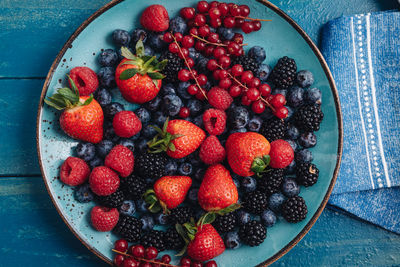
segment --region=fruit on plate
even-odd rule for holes
[[[72,186],[76,186],[82,184],[86,181],[89,176],[90,173],[90,169],[87,163],[83,160],[79,158],[73,157],[68,157],[61,166],[60,171],[60,178],[62,182],[68,185]]]
[[[164,6],[160,5],[151,5],[145,9],[142,14],[140,20],[140,22],[145,29],[152,31],[158,32],[162,32],[168,29],[169,27],[169,16],[167,11]]]
[[[78,89],[80,95],[83,96],[88,96],[95,92],[98,87],[99,84],[97,74],[91,69],[87,67],[81,66],[80,67],[76,67],[70,70],[69,76],[74,83]],[[74,85],[70,82],[69,81],[69,83],[71,89]]]
[[[50,97],[44,100],[46,104],[55,108],[58,110],[64,110],[61,115],[59,120],[62,130],[68,135],[73,138],[93,143],[97,143],[101,141],[103,137],[103,122],[104,118],[102,109],[96,100],[93,99],[93,96],[80,96],[79,91],[73,80],[69,77],[69,81],[72,89],[68,88],[62,88],[58,89],[57,93]]]
[[[273,168],[283,168],[287,167],[293,160],[294,158],[294,153],[293,149],[290,144],[286,141],[281,139],[279,139],[272,142],[271,141],[270,148],[270,154],[269,152],[270,159],[270,163],[269,165]]]
[[[91,213],[91,222],[94,228],[99,231],[101,232],[105,232],[110,231],[115,227],[118,221],[119,217],[119,213],[117,209],[115,208],[109,208],[98,206],[96,206],[92,208]]]
[[[122,145],[115,145],[106,157],[105,160],[105,166],[106,166],[112,169],[118,173],[121,177],[125,177],[129,176],[132,172],[134,168],[134,156],[132,151],[126,147]]]
[[[89,182],[91,189],[96,195],[103,196],[111,195],[112,193],[116,192],[119,186],[120,182],[120,180],[117,174],[109,168],[104,166],[100,166],[93,169],[89,177]]]
[[[120,137],[127,138],[129,138],[139,133],[142,127],[142,123],[141,122],[135,113],[131,111],[121,111],[116,114],[115,115],[113,119],[113,127],[116,135]]]

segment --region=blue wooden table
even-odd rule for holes
[[[95,11],[107,2],[107,0],[84,1],[80,0],[0,0],[0,177],[0,266],[105,266],[105,264],[88,251],[68,229],[58,215],[45,189],[40,173],[36,152],[35,127],[37,106],[44,79],[52,62],[64,43],[75,29]],[[273,266],[400,266],[400,236],[374,226],[328,207],[306,237],[292,250]],[[285,11],[299,23],[318,45],[321,26],[328,21],[341,15],[392,9],[399,7],[396,0],[272,0],[272,2]]]

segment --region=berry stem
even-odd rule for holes
[[[181,49],[181,47],[176,39],[176,37],[171,32],[172,37],[174,40],[174,41],[178,47],[180,54],[181,54],[186,66],[188,66],[187,67],[196,83],[196,84],[201,92],[205,98],[206,99],[208,100],[207,96],[205,92],[201,86],[200,85],[192,70],[187,61],[186,58],[183,53]]]
[[[141,261],[157,264],[164,266],[173,267],[178,267],[180,266],[165,263],[161,262],[153,261],[155,260],[150,260],[142,258],[137,258],[132,255],[126,253],[113,249],[111,250],[116,253],[124,256],[133,258],[138,260]]]
[[[248,17],[240,16],[236,16],[235,18],[247,19],[248,20],[257,21],[270,22],[273,20],[263,19],[257,19]]]
[[[219,43],[214,43],[207,40],[197,35],[193,34],[191,34],[191,36],[197,39],[202,41],[207,44],[218,46],[226,47],[228,46],[227,44]],[[249,44],[245,43],[247,44],[239,44],[239,46],[246,46]]]

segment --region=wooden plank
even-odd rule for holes
[[[65,226],[52,204],[40,177],[33,178],[21,177],[17,178],[6,178],[0,179],[0,229],[0,256],[2,260],[0,266],[30,266],[33,261],[36,266],[106,266],[86,249]],[[393,266],[400,264],[400,236],[380,229],[371,225],[330,210],[325,210],[313,228],[299,244],[273,266]]]
[[[109,1],[107,0],[90,1],[78,0],[72,0],[68,1],[60,0],[49,1],[45,0],[32,1],[24,0],[2,0],[0,4],[0,77],[45,77],[56,55],[68,38],[82,22],[96,10]],[[317,43],[320,26],[326,22],[343,14],[348,14],[377,11],[387,9],[392,9],[397,7],[396,1],[390,0],[361,0],[311,1],[305,0],[301,1],[293,0],[288,1],[272,0],[271,2],[280,7],[296,20]]]

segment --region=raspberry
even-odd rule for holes
[[[90,168],[89,167],[85,161],[79,158],[73,157],[68,157],[64,162],[61,167],[60,172],[60,178],[62,182],[68,185],[75,186],[79,185],[84,183],[89,176],[90,172]]]
[[[131,150],[126,147],[122,145],[116,145],[105,158],[105,166],[106,166],[118,172],[122,177],[126,177],[130,175],[132,173],[134,166],[134,156]]]
[[[113,193],[118,189],[120,182],[118,175],[115,172],[108,168],[103,166],[98,166],[100,167],[95,167],[92,171],[89,178],[89,183],[91,188],[94,193],[100,196],[104,196],[109,195]]]
[[[72,80],[75,84],[78,89],[80,96],[87,96],[93,93],[97,88],[99,84],[98,80],[97,75],[94,71],[87,67],[75,67],[70,71],[69,75]],[[70,85],[72,89],[72,85],[70,84]]]
[[[226,155],[225,149],[224,148],[221,144],[217,137],[213,135],[211,135],[204,140],[200,148],[200,151],[199,155],[201,160],[205,163],[209,165],[215,164],[223,161]]]
[[[273,168],[284,168],[286,167],[293,161],[294,157],[294,153],[293,149],[289,143],[284,140],[280,139],[279,139],[272,142],[271,143],[270,153],[269,154],[271,159],[270,162],[270,166]]]
[[[224,110],[228,109],[231,104],[233,100],[229,93],[225,90],[218,87],[213,87],[207,94],[208,100],[211,106],[218,109]]]
[[[99,206],[96,206],[92,208],[91,213],[91,222],[94,228],[98,231],[105,232],[110,231],[114,228],[117,223],[119,219],[119,214],[117,209],[115,208],[110,209],[110,208],[103,207]]]
[[[209,109],[204,112],[203,116],[203,120],[204,126],[207,131],[210,135],[219,135],[223,133],[225,129],[226,125],[226,119],[227,117],[225,112],[221,110],[215,109]]]
[[[145,9],[142,14],[140,20],[140,22],[145,29],[158,32],[162,32],[168,29],[169,27],[169,16],[167,11],[164,6],[160,5],[151,5]]]
[[[121,137],[128,138],[129,138],[139,133],[142,128],[142,125],[140,120],[133,111],[120,111],[114,116],[113,121],[113,127],[116,134]]]

